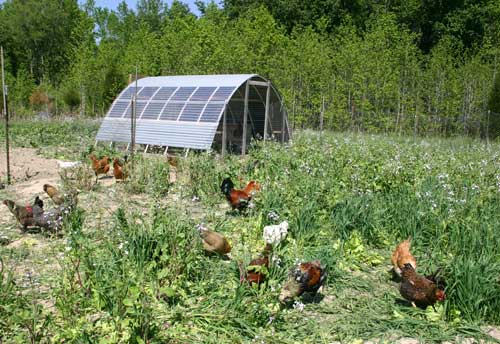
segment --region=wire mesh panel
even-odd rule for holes
[[[162,102],[149,102],[144,110],[142,115],[140,119],[154,119],[156,120],[159,116],[165,104]]]
[[[190,98],[190,101],[208,101],[210,97],[214,92],[216,89],[216,87],[199,87]]]
[[[175,91],[176,91],[177,87],[161,87],[159,91],[153,96],[152,100],[155,101],[167,101]]]
[[[180,87],[171,98],[171,101],[185,101],[189,99],[189,98],[196,88],[197,87]]]
[[[222,111],[224,107],[224,103],[208,103],[200,119],[200,122],[217,122]]]
[[[130,100],[135,93],[136,86],[130,86],[122,93],[119,99],[126,100]],[[142,87],[138,87],[137,89],[137,93],[139,93],[142,89]]]
[[[176,121],[185,104],[186,103],[174,103],[170,102],[164,108],[160,118],[162,120],[171,120]]]
[[[235,89],[235,87],[219,87],[215,93],[213,95],[211,99],[213,101],[223,101],[227,99],[228,99]]]
[[[184,109],[179,119],[181,121],[185,121],[196,122],[198,119],[205,106],[205,104],[193,103],[188,103]]]
[[[140,118],[141,114],[145,107],[147,103],[143,101],[137,101],[136,104],[136,119],[139,118]],[[131,118],[132,110],[132,109],[133,108],[129,107],[128,111],[125,112],[125,114],[124,118]]]
[[[130,101],[127,102],[123,101],[118,101],[114,103],[108,114],[109,117],[116,118],[121,118],[127,109],[130,103]]]
[[[149,100],[155,93],[159,88],[160,87],[145,87],[139,92],[138,93],[137,98],[141,100]]]

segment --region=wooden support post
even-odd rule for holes
[[[147,153],[148,147],[149,149],[149,144],[147,144],[145,148],[144,153]]]
[[[2,78],[2,85],[3,103],[3,107],[5,118],[5,133],[6,155],[6,163],[7,181],[8,186],[11,184],[10,163],[10,153],[9,130],[9,123],[8,100],[8,89],[5,83],[4,59],[3,54],[3,45],[0,49],[1,60]]]
[[[282,117],[281,134],[281,141],[283,144],[285,140],[285,136],[286,118],[286,113],[287,112],[283,111],[283,103],[281,103],[280,114],[281,112]]]
[[[223,122],[222,141],[222,147],[221,152],[222,158],[224,158],[226,153],[227,129],[227,109],[228,105],[226,102],[223,116]]]
[[[269,113],[271,89],[271,82],[269,81],[267,82],[266,99],[265,109],[264,128],[264,143],[267,139],[268,135],[268,129]]]
[[[166,146],[164,151],[164,155],[168,155],[168,148],[170,147]]]
[[[246,152],[246,148],[247,130],[248,110],[249,90],[249,84],[247,80],[245,87],[244,109],[243,124],[242,143],[242,147],[241,156],[245,156]]]

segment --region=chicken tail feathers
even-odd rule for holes
[[[222,193],[227,196],[228,195],[229,195],[234,188],[234,184],[230,178],[225,178],[222,183],[220,188]]]

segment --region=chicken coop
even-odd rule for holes
[[[166,155],[170,148],[177,148],[201,150],[215,149],[220,150],[223,155],[226,151],[245,154],[251,139],[271,139],[283,142],[288,141],[291,135],[287,114],[281,95],[270,81],[255,74],[242,74],[238,75],[199,75],[146,77],[133,82],[120,93],[111,106],[98,131],[96,142],[119,142],[129,144],[135,135],[135,143],[145,146],[146,152],[149,146],[162,147]],[[135,120],[135,131],[132,130],[132,115]]]

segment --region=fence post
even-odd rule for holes
[[[226,103],[224,108],[223,117],[223,124],[222,139],[222,143],[221,152],[222,158],[224,158],[226,153],[226,149],[227,133],[227,107],[229,106],[228,103]]]
[[[324,119],[325,103],[325,99],[323,95],[322,100],[322,105],[320,113],[320,124],[319,122],[320,128],[320,140],[322,140],[322,136],[323,126]]]
[[[487,144],[488,146],[490,142],[489,137],[489,132],[490,120],[491,110],[488,110],[487,115],[486,133],[486,138]]]
[[[135,85],[134,92],[132,95],[131,100],[131,130],[130,145],[131,165],[131,169],[133,172],[134,168],[134,164],[135,142],[135,136],[136,130],[135,126],[136,112],[137,92],[138,82],[137,83],[138,69],[136,65],[135,81]]]
[[[5,132],[6,140],[5,138],[6,148],[6,158],[7,180],[7,184],[11,185],[10,164],[10,153],[9,130],[9,123],[8,100],[8,89],[5,83],[4,59],[3,54],[3,45],[0,49],[1,60],[2,78],[2,83],[3,105],[5,117]]]
[[[241,155],[245,157],[246,151],[247,128],[248,112],[249,91],[249,83],[247,80],[245,88],[244,108],[243,125],[242,142],[242,146]]]
[[[264,142],[264,144],[268,137],[268,128],[269,114],[270,98],[271,92],[270,94],[271,87],[271,83],[268,79],[267,83],[266,96],[264,125],[264,137],[263,135]]]

